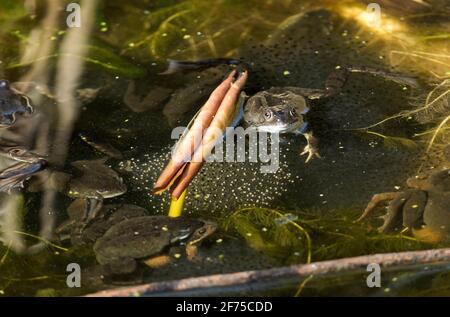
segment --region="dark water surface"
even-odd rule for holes
[[[103,157],[77,136],[78,131],[86,131],[113,145],[123,153],[123,159],[107,161],[125,179],[127,194],[105,201],[109,203],[125,202],[146,208],[149,215],[166,214],[169,204],[169,196],[151,196],[151,187],[170,157],[170,148],[174,142],[170,136],[173,127],[187,124],[215,86],[230,69],[223,67],[183,74],[159,75],[165,68],[169,59],[195,59],[221,57],[240,58],[251,65],[251,73],[245,91],[250,95],[273,86],[294,86],[308,88],[323,88],[328,75],[342,65],[366,66],[414,75],[424,84],[431,81],[433,67],[396,59],[392,51],[425,50],[430,43],[414,46],[420,36],[449,33],[448,22],[443,18],[416,20],[407,17],[422,13],[423,7],[407,6],[400,13],[394,1],[384,1],[381,6],[392,25],[390,31],[367,28],[355,12],[365,12],[365,1],[344,1],[339,5],[332,1],[219,1],[100,1],[89,37],[90,52],[83,58],[84,70],[78,81],[78,87],[100,89],[96,99],[82,107],[75,119],[66,162]],[[297,263],[305,263],[309,253],[313,261],[376,253],[436,248],[399,233],[385,235],[375,232],[376,221],[371,225],[353,223],[375,193],[404,190],[406,179],[430,164],[423,155],[426,143],[415,139],[415,147],[402,144],[430,127],[412,118],[391,120],[370,130],[357,130],[414,107],[429,90],[426,84],[416,89],[366,74],[351,74],[342,92],[336,96],[314,104],[307,117],[318,140],[322,158],[306,164],[298,154],[305,144],[303,137],[287,136],[281,145],[280,167],[275,174],[261,174],[260,163],[208,163],[190,186],[185,207],[185,214],[219,222],[220,230],[201,247],[202,260],[194,264],[181,257],[162,269],[144,269],[144,282],[161,281],[209,274],[268,268]],[[55,191],[50,224],[41,208],[46,195],[25,190],[11,198],[3,193],[4,206],[13,200],[14,211],[0,211],[0,296],[36,295],[40,296],[79,295],[116,286],[99,283],[92,246],[73,247],[68,240],[53,242],[35,250],[27,248],[36,242],[44,227],[59,224],[67,218],[66,208],[73,199]],[[335,295],[448,295],[449,266],[419,267],[390,270],[383,277],[381,290],[367,289],[363,273],[311,278],[300,294],[310,296]],[[49,30],[38,27],[49,8],[45,5],[37,5],[35,18],[13,1],[5,1],[0,20],[3,26],[0,32],[0,76],[13,82],[29,78],[47,80],[50,87],[57,87],[58,56],[46,57],[46,73],[33,77],[33,67],[38,68],[39,60],[27,61],[25,50],[45,45],[33,36],[33,30]],[[224,294],[294,296],[301,281],[277,281],[253,290],[224,290]],[[60,45],[65,35],[65,12],[59,12],[60,18],[50,29],[46,45]],[[67,263],[78,263],[83,269],[82,288],[66,287]],[[135,87],[135,95],[147,101],[133,107],[124,98],[131,82]],[[32,99],[50,116],[57,111],[55,101]],[[276,220],[288,213],[294,215],[294,221],[279,225]],[[448,10],[443,3],[436,1],[430,12]],[[20,237],[22,247],[12,243],[11,237]],[[389,137],[398,138],[396,142],[389,142]]]

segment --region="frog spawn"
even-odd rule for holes
[[[256,206],[269,207],[288,190],[289,186],[295,183],[296,177],[291,173],[287,163],[285,151],[289,151],[288,147],[282,150],[280,146],[279,167],[275,173],[261,173],[260,166],[268,164],[259,162],[253,163],[247,161],[242,163],[236,162],[218,162],[206,163],[202,169],[189,186],[184,209],[189,213],[205,212],[210,213],[224,213],[232,211],[238,208]],[[170,203],[169,195],[154,196],[151,192],[155,181],[170,158],[170,148],[168,147],[156,152],[145,154],[141,157],[134,158],[120,163],[118,167],[130,174],[130,192],[144,193],[146,199],[154,212],[165,213]]]

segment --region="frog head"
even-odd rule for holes
[[[305,125],[303,115],[307,113],[309,109],[306,104],[305,98],[288,90],[280,93],[276,93],[270,90],[260,92],[249,98],[245,107],[244,116],[244,120],[248,126],[257,128],[259,131],[285,133],[295,131]]]
[[[217,229],[217,224],[213,222],[209,221],[206,221],[202,220],[202,225],[194,231],[191,235],[187,244],[192,246],[200,244],[204,239],[214,233]]]
[[[407,180],[408,187],[427,191],[450,192],[450,169],[444,169],[446,170],[439,171],[432,173],[429,177],[423,176],[412,177]]]

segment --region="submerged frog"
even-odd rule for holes
[[[126,192],[127,188],[123,180],[112,168],[108,167],[105,163],[107,158],[94,160],[84,160],[72,162],[71,165],[79,171],[81,175],[73,178],[64,173],[60,173],[59,178],[65,177],[68,179],[65,186],[67,195],[72,198],[76,198],[68,208],[69,220],[62,224],[57,230],[61,232],[71,228],[79,235],[91,221],[97,217],[102,208],[104,199],[120,196]]]
[[[181,117],[192,110],[192,107],[196,105],[208,96],[211,91],[222,79],[224,70],[210,68],[194,74],[187,74],[186,82],[188,83],[185,87],[181,87],[177,89],[170,87],[156,86],[148,92],[148,87],[141,87],[141,90],[137,89],[135,81],[131,81],[124,95],[124,102],[133,112],[141,112],[151,110],[158,110],[163,104],[163,114],[167,119],[168,123],[172,127],[179,125]]]
[[[183,217],[173,218],[165,216],[146,216],[142,217],[136,217],[122,221],[111,227],[102,237],[98,239],[94,245],[94,250],[98,262],[105,267],[113,274],[126,274],[131,273],[137,269],[137,261],[142,260],[149,264],[159,256],[163,256],[169,252],[171,247],[177,246],[181,243],[185,243],[186,253],[189,260],[195,260],[197,255],[197,248],[202,241],[216,231],[217,225],[211,222]]]
[[[121,177],[111,168],[105,164],[107,159],[103,158],[96,160],[84,160],[72,162],[71,165],[75,167],[81,174],[81,176],[71,179],[68,185],[68,196],[76,198],[85,198],[101,200],[118,196],[124,194],[126,191],[126,187]]]
[[[380,232],[390,232],[401,226],[412,229],[414,235],[419,239],[426,242],[435,243],[439,242],[448,238],[450,234],[450,169],[446,169],[441,171],[435,172],[426,178],[420,177],[412,177],[407,180],[408,189],[401,192],[389,192],[374,195],[361,217],[356,221],[361,221],[371,216],[378,205],[385,201],[390,200],[383,225],[379,229]]]

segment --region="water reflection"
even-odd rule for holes
[[[29,117],[20,118],[17,123],[1,132],[2,142],[14,142],[19,146],[25,146],[27,151],[38,153],[53,165],[63,165],[66,158],[68,145],[79,110],[80,106],[75,98],[77,89],[83,72],[84,58],[95,18],[97,1],[83,1],[80,14],[83,21],[83,26],[79,28],[69,28],[60,44],[52,39],[55,29],[59,29],[61,20],[65,15],[65,2],[56,0],[48,0],[45,6],[39,6],[45,12],[39,22],[29,33],[22,49],[21,64],[31,64],[29,70],[21,76],[19,82],[20,92],[28,96],[33,102],[34,113]],[[24,195],[15,190],[15,195],[3,196],[2,213],[3,218],[2,227],[3,241],[15,252],[38,252],[46,245],[41,242],[26,248],[24,238],[19,233],[23,230],[21,222],[23,222],[20,203],[24,201]],[[48,182],[43,182],[44,186],[42,195],[39,221],[40,225],[39,236],[45,240],[52,240],[55,221],[55,189],[48,186]],[[53,93],[49,87],[53,73],[51,69],[49,56],[56,56],[58,60],[55,71],[55,80],[56,84]],[[32,12],[31,19],[35,19],[36,1],[25,1],[25,9]],[[37,176],[45,181],[47,176],[45,171]]]

